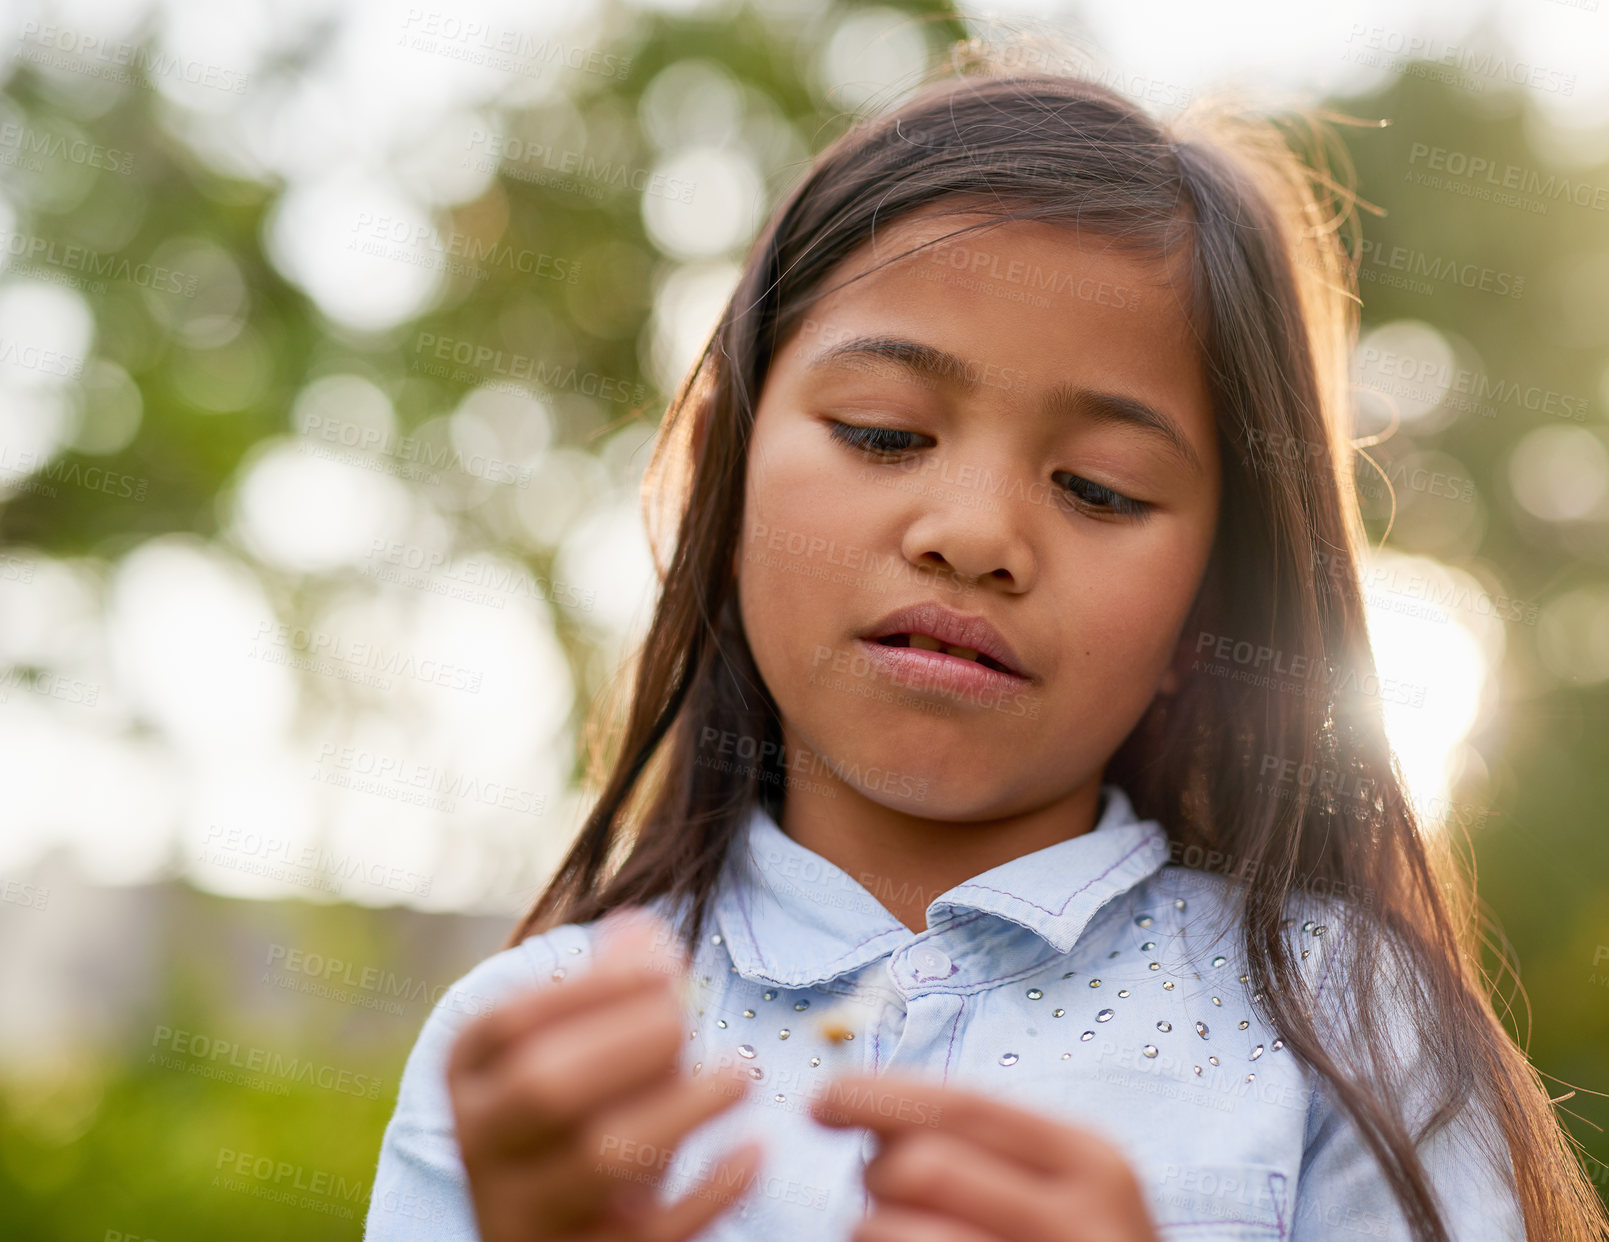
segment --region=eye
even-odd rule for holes
[[[886,428],[868,427],[846,424],[834,421],[829,424],[829,434],[838,441],[858,450],[877,454],[894,455],[906,452],[916,446],[910,441],[919,438],[918,433]]]
[[[1151,503],[1132,498],[1091,480],[1062,471],[1059,476],[1070,481],[1059,494],[1071,501],[1076,509],[1098,516],[1115,516],[1142,521],[1151,514]],[[929,438],[918,433],[896,429],[859,426],[834,421],[829,423],[829,434],[838,441],[860,451],[888,457],[896,457],[920,447],[912,441]]]
[[[1149,503],[1128,497],[1107,487],[1076,475],[1064,473],[1059,476],[1069,480],[1066,491],[1081,507],[1141,520],[1149,516],[1152,507]]]

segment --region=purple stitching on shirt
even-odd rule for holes
[[[974,889],[997,893],[1014,899],[1054,917],[1064,913],[1071,901],[1122,865],[1136,853],[1151,846],[1152,842],[1149,838],[1134,847],[1097,876],[1092,878],[1084,885],[1070,894],[1059,909],[1053,910],[1022,898],[1016,894],[990,886],[969,882],[960,886],[961,890]]]
[[[1150,847],[1152,842],[1149,838],[1135,846],[1078,889],[1068,895],[1061,908],[1055,911],[1006,891],[991,886],[967,883],[959,887],[962,891],[973,888],[1012,898],[1054,917],[1064,913],[1071,901],[1120,867],[1137,853]],[[740,886],[737,895],[749,941],[765,972],[772,977],[776,977],[776,973],[754,933],[749,913],[746,889]],[[827,964],[829,968],[850,957],[866,945],[891,933],[895,929],[885,929],[863,939]],[[944,931],[965,926],[991,912],[980,911],[963,920],[952,920],[943,925]],[[1018,972],[1008,972],[1003,975],[980,981],[978,986],[998,981]],[[1047,958],[1028,970],[1034,969],[1053,959]]]
[[[1199,1225],[1246,1225],[1267,1227],[1265,1221],[1242,1218],[1211,1217],[1213,1218],[1163,1222],[1163,1228],[1187,1227]],[[1285,1235],[1282,1230],[1279,1235],[1282,1240]]]
[[[956,994],[960,1000],[955,1017],[952,1021],[952,1028],[949,1043],[947,1047],[946,1060],[941,1079],[941,1085],[948,1085],[948,1074],[960,1020],[965,1005],[966,997],[960,994]]]
[[[1283,1242],[1287,1235],[1287,1226],[1284,1199],[1286,1175],[1275,1170],[1266,1174],[1272,1205],[1275,1213],[1279,1239]],[[1213,1224],[1242,1224],[1267,1227],[1265,1221],[1236,1218],[1213,1217],[1213,1218],[1165,1222],[1165,1228]],[[1281,1184],[1276,1188],[1275,1179]]]
[[[1279,1229],[1279,1236],[1283,1242],[1286,1233],[1286,1173],[1268,1173],[1268,1197],[1274,1208],[1274,1223]],[[1208,1216],[1208,1218],[1191,1221],[1170,1221],[1162,1227],[1169,1229],[1190,1224],[1256,1224],[1268,1228],[1266,1221],[1254,1221],[1226,1216]],[[1275,1178],[1279,1178],[1279,1187],[1274,1186]]]
[[[762,967],[768,976],[775,977],[774,969],[755,935],[750,921],[746,889],[740,887],[736,895],[750,943]],[[851,947],[828,964],[828,968],[854,955],[857,951],[873,941],[890,934],[895,929],[889,928],[876,932]]]

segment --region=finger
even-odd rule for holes
[[[484,1070],[530,1034],[579,1013],[637,995],[671,992],[673,977],[645,969],[630,971],[619,969],[593,971],[557,986],[540,985],[465,1025],[454,1044],[449,1063],[449,1075],[475,1073]]]
[[[556,1160],[532,1166],[524,1175],[524,1188],[531,1202],[540,1203],[544,1221],[562,1235],[588,1224],[604,1230],[602,1237],[586,1236],[589,1242],[605,1242],[616,1237],[613,1227],[639,1218],[626,1208],[634,1200],[657,1203],[656,1189],[670,1167],[678,1142],[696,1125],[744,1098],[750,1080],[738,1067],[730,1067],[706,1079],[679,1078],[634,1111],[619,1110],[589,1125],[573,1137]],[[628,1231],[623,1236],[637,1242],[638,1234]]]
[[[500,1073],[482,1075],[459,1088],[470,1111],[478,1111],[481,1142],[490,1148],[513,1149],[544,1141],[595,1113],[676,1074],[685,1020],[678,1008],[662,993],[631,995],[613,1005],[572,1016],[563,1026],[537,1032],[505,1058]]]
[[[639,1197],[637,1205],[616,1205],[616,1217],[631,1222],[631,1242],[685,1242],[699,1234],[716,1218],[736,1205],[748,1192],[764,1157],[763,1143],[750,1139],[735,1148],[685,1196],[666,1207],[659,1207],[655,1201]]]
[[[1001,1236],[968,1223],[940,1214],[907,1207],[888,1207],[879,1209],[857,1225],[852,1234],[850,1242],[1002,1242]]]
[[[652,911],[639,907],[622,907],[605,916],[598,924],[594,953],[594,969],[608,971],[618,969],[631,973],[643,968],[652,973],[679,975],[688,968],[688,949],[667,921]]]
[[[594,1165],[611,1174],[621,1174],[649,1168],[664,1172],[681,1140],[694,1128],[739,1103],[746,1097],[753,1081],[743,1068],[731,1065],[702,1078],[676,1078],[666,1086],[596,1116],[583,1132],[582,1147]]]
[[[924,1133],[906,1132],[885,1141],[876,1156],[866,1165],[863,1182],[881,1208],[904,1208],[932,1212],[983,1231],[995,1231],[1017,1242],[1038,1242],[1056,1235],[1059,1208],[1056,1183],[948,1132],[932,1131]]]
[[[1072,1164],[1102,1160],[1106,1144],[1096,1136],[1062,1125],[1046,1116],[975,1092],[944,1086],[908,1075],[843,1074],[833,1079],[811,1104],[811,1115],[822,1124],[837,1127],[863,1127],[885,1136],[920,1130],[942,1129],[961,1136],[1006,1159],[1046,1174],[1064,1171]]]

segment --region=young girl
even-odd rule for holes
[[[1356,566],[1364,537],[1353,499],[1346,383],[1356,304],[1338,205],[1271,124],[1198,108],[1166,127],[1114,92],[1066,73],[1013,75],[980,59],[824,151],[762,232],[705,353],[673,403],[647,482],[679,524],[614,763],[575,845],[506,948],[465,976],[424,1024],[381,1150],[366,1233],[370,1239],[793,1242],[1154,1242],[1158,1239],[1580,1239],[1609,1237],[1605,1217],[1535,1072],[1495,1019],[1473,948],[1470,894],[1448,852],[1420,833],[1385,739]]]

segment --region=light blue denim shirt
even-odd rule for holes
[[[788,836],[758,807],[734,842],[713,906],[713,925],[692,958],[696,1011],[688,1010],[687,1073],[739,1062],[755,1079],[744,1101],[690,1133],[666,1168],[660,1201],[687,1194],[742,1137],[759,1136],[767,1150],[751,1189],[699,1237],[707,1242],[838,1242],[871,1210],[860,1176],[875,1142],[865,1131],[827,1129],[809,1118],[806,1104],[836,1070],[918,1073],[940,1083],[977,1090],[1107,1138],[1130,1160],[1163,1239],[1222,1240],[1412,1239],[1386,1181],[1354,1127],[1254,1008],[1237,948],[1230,880],[1169,862],[1169,840],[1158,822],[1138,819],[1124,791],[1108,783],[1095,830],[996,866],[930,901],[922,933],[902,925],[864,884]],[[518,992],[588,968],[595,924],[562,925],[488,958],[456,983],[429,1016],[409,1058],[381,1149],[365,1233],[370,1242],[479,1242],[444,1081],[449,1047],[464,1023]],[[1470,1147],[1473,1107],[1420,1146],[1453,1239],[1524,1239],[1510,1165],[1487,1173]],[[1317,988],[1334,987],[1324,953],[1346,930],[1338,902],[1308,894],[1286,930]],[[848,1019],[851,1041],[829,1041],[820,1023],[828,1012]],[[1411,1126],[1430,1112],[1406,1099]],[[1410,1075],[1414,1049],[1400,1040]]]

